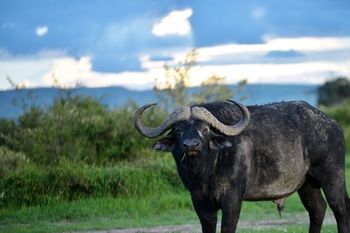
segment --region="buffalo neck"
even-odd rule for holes
[[[180,157],[175,155],[177,154],[173,154],[177,164],[177,167],[179,174],[187,189],[191,189],[195,188],[198,184],[208,184],[213,176],[215,172],[220,152],[218,151],[210,151],[210,150],[200,154],[196,156],[192,157],[185,156],[180,159],[176,159]]]

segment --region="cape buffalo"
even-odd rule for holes
[[[339,233],[350,233],[350,202],[346,191],[344,162],[345,158],[344,138],[342,130],[338,123],[331,119],[325,114],[303,101],[282,102],[258,106],[246,106],[233,101],[226,101],[179,107],[173,111],[169,116],[160,126],[153,128],[144,125],[141,120],[142,113],[153,104],[143,106],[136,111],[134,118],[135,127],[145,137],[154,138],[169,131],[167,135],[156,143],[153,148],[158,150],[171,152],[176,162],[178,173],[185,186],[189,190],[193,204],[202,226],[202,231],[206,233],[216,232],[217,216],[218,209],[222,210],[221,232],[235,233],[243,200],[253,201],[270,200],[278,204],[279,211],[283,206],[283,202],[288,196],[297,191],[302,202],[309,214],[310,222],[309,233],[320,233],[326,207],[326,202],[321,193],[321,187],[327,201],[335,216]]]

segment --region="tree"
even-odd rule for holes
[[[7,80],[10,85],[16,92],[16,97],[12,99],[12,104],[13,106],[17,106],[19,107],[24,111],[28,110],[33,104],[33,102],[35,99],[34,92],[31,90],[26,88],[25,84],[20,84],[16,83],[8,76],[7,75]]]
[[[194,103],[207,102],[211,102],[219,100],[224,100],[233,98],[234,94],[232,90],[231,90],[229,86],[223,84],[225,79],[225,77],[218,76],[214,74],[210,76],[206,79],[206,80],[202,82],[198,92],[193,93],[192,98]],[[246,80],[241,80],[243,81],[238,82],[235,92],[241,92],[246,84]],[[246,97],[241,97],[240,100],[242,100]]]
[[[195,65],[197,54],[195,50],[193,50],[187,54],[184,60],[180,62],[173,66],[166,63],[164,65],[165,75],[163,80],[156,78],[156,83],[154,89],[155,93],[159,99],[161,104],[166,108],[169,107],[173,108],[175,104],[176,105],[183,105],[187,104],[191,102],[191,98],[189,94],[186,90],[187,85],[188,87],[190,77],[189,73],[192,67]]]
[[[164,79],[156,79],[156,83],[154,89],[155,93],[163,107],[167,109],[172,109],[178,105],[187,105],[195,103],[208,102],[233,98],[233,93],[230,87],[224,84],[225,78],[214,74],[210,76],[204,81],[201,83],[200,87],[188,89],[191,77],[190,72],[193,67],[197,65],[197,57],[198,55],[196,50],[192,50],[185,56],[184,60],[179,62],[173,66],[166,63],[164,66],[165,74]],[[242,81],[237,87],[241,90],[246,82]]]
[[[337,79],[330,81],[328,81],[324,84],[318,88],[318,104],[320,105],[329,106],[337,104],[339,104],[350,98],[350,82],[348,78],[344,77],[338,77]]]

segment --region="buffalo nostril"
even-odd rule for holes
[[[183,146],[187,148],[189,146],[189,142],[190,141],[186,140],[182,142]]]
[[[198,147],[200,144],[201,143],[197,140],[191,140],[188,139],[184,140],[182,144],[183,144],[183,146],[187,148],[194,147]]]

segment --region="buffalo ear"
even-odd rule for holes
[[[209,143],[209,148],[212,150],[218,150],[230,147],[232,147],[232,143],[225,138],[225,137],[218,135],[214,134],[214,136],[213,134]]]
[[[154,144],[152,148],[155,150],[160,151],[170,152],[174,149],[175,145],[175,142],[172,136],[170,135],[165,136],[167,137],[162,138]]]

